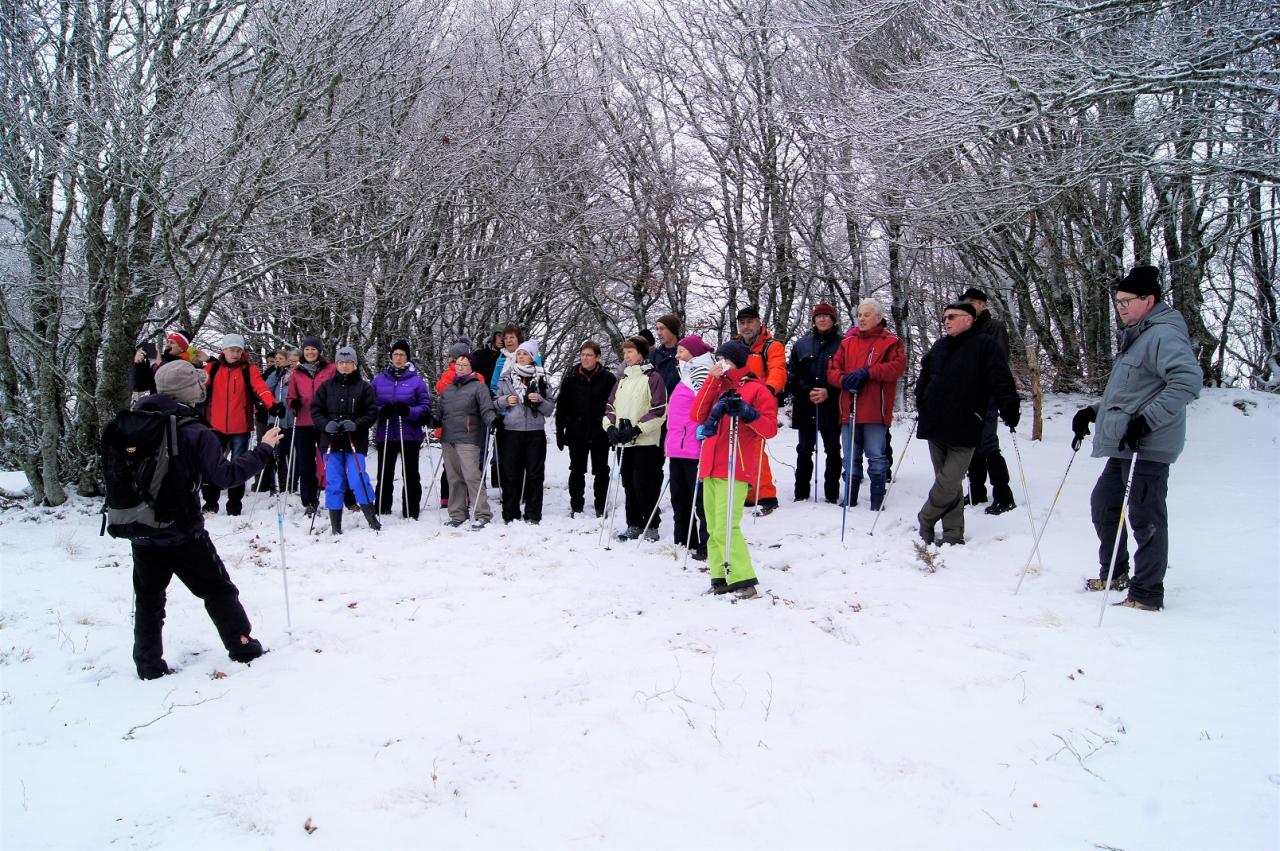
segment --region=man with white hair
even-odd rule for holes
[[[862,458],[866,455],[868,476],[871,480],[870,507],[872,511],[881,511],[889,474],[888,435],[892,421],[897,382],[904,374],[906,362],[905,351],[900,339],[889,330],[880,303],[867,298],[859,304],[855,323],[831,360],[827,373],[827,382],[840,390],[840,415],[847,476],[844,499],[846,505],[857,505],[863,474]]]
[[[253,394],[266,406],[271,417],[280,418],[286,413],[284,404],[276,401],[258,368],[248,362],[244,356],[245,341],[242,335],[231,333],[222,338],[220,355],[205,365],[207,400],[205,410],[207,420],[219,441],[225,456],[235,458],[248,451],[249,435],[253,428]],[[226,513],[233,516],[240,514],[245,487],[241,484],[228,489]],[[220,489],[215,485],[207,483],[202,486],[205,513],[217,513]]]

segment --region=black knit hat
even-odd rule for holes
[[[944,308],[943,312],[952,310],[956,310],[965,312],[973,318],[977,318],[977,312],[973,305],[964,301],[957,301],[947,304]]]
[[[1112,287],[1115,292],[1128,292],[1140,297],[1155,296],[1158,301],[1161,297],[1160,274],[1158,267],[1148,265],[1135,267],[1120,281]]]
[[[647,358],[651,347],[651,343],[639,334],[638,334],[623,341],[622,345],[624,348],[629,347],[636,349],[642,358]]]
[[[985,303],[989,301],[986,293],[978,288],[970,287],[960,296],[959,301],[968,301],[972,300],[981,301]]]
[[[727,341],[717,348],[715,354],[717,358],[725,358],[734,363],[736,367],[741,368],[746,367],[750,351],[744,342],[735,339]]]
[[[656,344],[656,339],[653,333],[650,329],[644,329],[639,331],[636,336],[644,340],[648,345],[650,349]]]
[[[407,359],[412,360],[411,348],[409,344],[406,340],[400,339],[392,343],[389,349],[389,354],[394,354],[397,350],[402,351],[405,353]]]
[[[302,338],[300,348],[315,347],[323,356],[324,350],[324,345],[320,338],[313,336],[306,336]]]
[[[760,320],[761,318],[759,307],[755,305],[749,305],[737,311],[736,318],[737,321],[748,320]]]

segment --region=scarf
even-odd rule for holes
[[[679,380],[696,393],[701,389],[710,369],[714,365],[714,360],[710,352],[706,352],[687,361],[679,362]]]

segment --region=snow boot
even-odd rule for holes
[[[332,535],[342,535],[342,523],[343,509],[330,509],[329,513]]]
[[[1118,575],[1113,577],[1110,586],[1110,590],[1115,591],[1121,591],[1126,590],[1129,586],[1129,579],[1128,575]],[[1091,578],[1086,581],[1086,589],[1091,592],[1098,592],[1104,590],[1105,584],[1105,579],[1099,578]]]
[[[229,651],[229,656],[234,662],[247,663],[263,655],[264,650],[261,644],[255,639],[245,636],[241,636],[239,645]]]
[[[919,527],[919,536],[925,545],[932,545],[935,541],[935,527],[931,525],[926,525],[922,522]]]
[[[489,521],[485,519],[477,519],[472,523],[470,528],[473,530],[479,530],[483,529],[488,525]]]
[[[870,511],[881,511],[887,487],[886,482],[879,482],[873,479],[870,485]]]
[[[318,503],[311,503],[304,506],[304,514],[307,519],[314,517],[318,510]]]
[[[737,599],[751,599],[757,597],[758,593],[755,585],[750,585],[735,590],[733,593]]]
[[[458,528],[462,526],[464,521],[459,519],[457,520],[452,520],[448,521],[445,525],[452,528]]]
[[[659,539],[659,533],[656,528],[650,527],[643,532],[642,536],[645,541],[652,542],[657,542]]]
[[[971,485],[969,493],[965,499],[965,504],[974,506],[984,504],[988,501],[988,496],[985,488],[976,488]]]
[[[1011,496],[1006,500],[996,497],[993,501],[983,512],[988,515],[997,515],[1005,513],[1016,508],[1016,504]]]
[[[359,506],[362,512],[371,529],[375,531],[380,531],[382,527],[378,519],[375,508],[372,503],[367,503]]]
[[[779,507],[779,503],[776,497],[768,497],[758,501],[755,516],[766,516],[776,511]]]
[[[859,503],[860,490],[862,485],[862,478],[852,479],[848,496],[850,507],[856,507]]]
[[[694,561],[707,562],[707,550],[705,545],[700,545],[691,550],[690,556]]]
[[[710,587],[707,593],[718,595],[724,594],[728,592],[728,589],[726,580],[722,578],[712,578],[711,581]]]
[[[636,526],[628,526],[625,530],[617,534],[615,538],[619,541],[623,541],[634,540],[640,537],[642,530]]]

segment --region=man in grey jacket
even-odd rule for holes
[[[1183,317],[1162,300],[1157,267],[1139,265],[1115,286],[1114,303],[1124,327],[1118,334],[1118,355],[1100,403],[1079,410],[1073,419],[1073,449],[1078,449],[1093,422],[1097,423],[1092,455],[1109,459],[1091,496],[1091,515],[1099,540],[1100,579],[1087,581],[1089,590],[1103,591],[1117,532],[1121,535],[1112,584],[1113,590],[1129,589],[1128,598],[1117,605],[1154,612],[1164,607],[1164,580],[1168,558],[1168,518],[1166,504],[1169,469],[1185,445],[1187,405],[1198,397],[1203,382]],[[1134,458],[1136,462],[1127,511],[1136,542],[1132,579],[1124,530],[1118,528],[1126,481]]]

